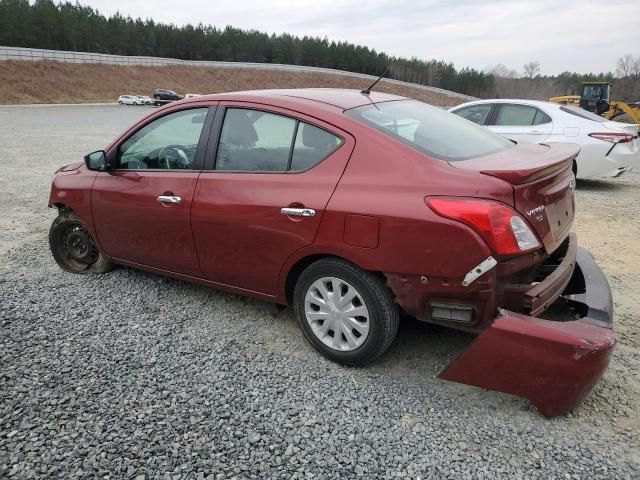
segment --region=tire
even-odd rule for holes
[[[633,124],[637,123],[631,115],[627,114],[620,114],[610,119],[613,121],[629,124]]]
[[[399,311],[393,297],[381,279],[341,259],[328,258],[317,261],[306,268],[301,274],[295,286],[293,301],[295,315],[306,338],[313,347],[327,358],[342,364],[360,366],[368,364],[387,350],[397,335],[399,320]],[[332,303],[333,293],[340,288],[340,298],[346,301],[344,307],[339,305],[343,302]],[[353,316],[347,315],[351,310],[362,315]],[[339,338],[335,336],[337,332],[334,328],[340,329]],[[325,303],[320,301],[327,296],[329,301]],[[326,316],[325,321],[318,318]]]
[[[577,179],[577,164],[576,160],[573,160],[572,167],[572,171],[573,173],[575,178]]]
[[[121,106],[123,103],[122,101],[118,101],[118,102]]]
[[[113,269],[113,263],[107,259],[103,255],[97,248],[88,230],[81,220],[73,212],[64,211],[52,223],[49,233],[49,244],[52,255],[59,266],[65,271],[82,274],[89,273],[105,273]]]

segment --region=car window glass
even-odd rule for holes
[[[254,110],[230,108],[226,112],[219,143],[215,169],[227,171],[286,171],[288,164],[296,124],[296,120],[280,115]]]
[[[607,121],[606,119],[595,114],[591,112],[581,109],[575,107],[561,106],[560,109],[564,112],[581,118],[594,121],[599,123],[603,123]]]
[[[488,115],[492,107],[492,104],[483,104],[479,105],[473,105],[451,112],[461,117],[480,125],[484,125]]]
[[[340,138],[322,129],[300,121],[297,133],[292,158],[290,171],[302,171],[307,170],[318,164],[336,150],[340,145],[342,141]]]
[[[552,121],[550,117],[545,113],[542,111],[538,109],[536,109],[536,116],[535,114],[533,125],[540,125],[544,124],[549,123]]]
[[[155,120],[143,127],[126,140],[119,148],[119,169],[137,170],[142,169],[191,169],[208,108],[198,108],[172,113]]]
[[[496,119],[494,124],[504,126],[528,126],[532,125],[537,112],[536,108],[524,105],[513,105],[505,104],[500,106]]]
[[[474,124],[444,110],[416,101],[403,100],[384,102],[373,105],[367,105],[347,110],[345,114],[431,157],[446,161],[456,161],[488,155],[513,147],[513,143],[483,127]]]

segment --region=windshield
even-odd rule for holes
[[[456,161],[489,155],[513,147],[513,143],[487,129],[439,108],[428,105],[418,101],[404,100],[367,105],[346,111],[346,115],[368,125],[413,148],[434,158],[446,161]]]
[[[609,93],[610,85],[584,85],[582,97],[588,100],[609,100]]]

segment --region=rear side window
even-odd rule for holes
[[[237,108],[227,108],[220,137],[216,160],[215,169],[222,171],[249,172],[300,172],[313,167],[333,153],[342,143],[342,139],[333,134],[322,129],[286,116],[256,110]]]
[[[501,126],[528,126],[532,125],[536,114],[536,110],[535,108],[522,105],[501,105],[497,114],[494,124]]]
[[[418,101],[408,100],[400,100],[367,105],[347,110],[346,115],[371,127],[431,157],[446,161],[456,161],[485,156],[514,147],[512,142],[484,128],[446,111]]]
[[[560,109],[564,112],[581,118],[594,121],[600,123],[605,123],[606,119],[595,114],[582,109],[577,108],[573,107],[561,106]]]
[[[451,113],[455,114],[470,121],[479,125],[484,125],[493,105],[491,104],[481,104],[479,105],[474,105],[462,108]]]
[[[534,121],[533,125],[539,125],[549,123],[552,121],[550,117],[545,113],[537,108],[536,116],[534,117]]]
[[[551,122],[551,118],[546,114],[534,106],[510,104],[502,104],[499,108],[493,125],[502,126],[527,126],[544,124]]]
[[[297,133],[292,158],[290,171],[303,171],[313,167],[319,163],[337,149],[341,142],[340,138],[322,129],[300,121]]]

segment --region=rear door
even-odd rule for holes
[[[489,128],[493,131],[508,138],[518,142],[533,143],[542,143],[548,138],[552,131],[552,120],[550,116],[538,108],[528,105],[502,103],[497,105],[488,122]]]
[[[98,242],[107,255],[124,261],[190,275],[201,276],[190,223],[190,209],[199,173],[202,167],[209,128],[204,127],[213,121],[214,108],[203,107],[179,110],[154,118],[131,134],[110,153],[115,163],[115,170],[98,174],[92,188],[92,209]]]
[[[206,169],[199,178],[192,208],[192,224],[202,271],[210,280],[266,294],[275,294],[280,270],[286,259],[297,250],[313,242],[326,206],[347,164],[355,143],[349,134],[313,118],[274,107],[229,102],[219,107],[214,125],[218,141],[209,142]]]

